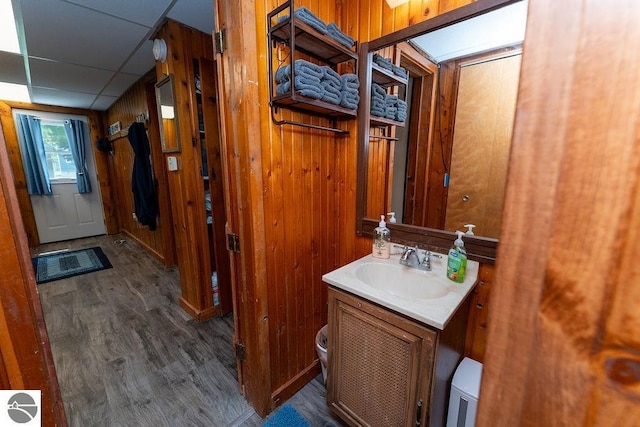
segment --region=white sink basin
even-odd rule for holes
[[[436,271],[427,272],[416,269],[412,269],[399,265],[371,262],[367,262],[358,266],[355,272],[357,278],[367,285],[377,289],[382,290],[403,298],[424,300],[440,298],[448,294],[450,290],[450,286],[453,282],[449,281],[446,277],[438,277]]]
[[[354,294],[428,325],[442,330],[473,288],[477,280],[479,265],[476,261],[468,261],[464,283],[457,283],[449,280],[446,276],[446,255],[442,254],[442,258],[432,258],[432,271],[424,271],[399,264],[400,255],[394,255],[388,260],[378,259],[369,255],[324,275],[322,280],[335,287]]]

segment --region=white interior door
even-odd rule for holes
[[[69,153],[64,149],[60,149],[54,152],[47,150],[49,172],[53,195],[34,195],[30,196],[40,242],[47,243],[105,234],[106,230],[102,203],[95,165],[94,152],[90,144],[90,138],[87,125],[85,140],[87,145],[86,150],[86,161],[92,192],[83,194],[79,194],[75,178],[75,167]],[[43,120],[43,128],[45,122],[53,123],[72,118],[87,121],[87,117],[30,111],[19,111],[23,114],[29,114],[39,117]]]

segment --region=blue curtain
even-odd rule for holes
[[[18,137],[27,184],[28,193],[31,195],[48,195],[52,194],[51,185],[46,164],[46,157],[41,130],[40,121],[33,116],[17,114],[17,129]]]
[[[65,120],[65,129],[70,146],[77,173],[77,187],[79,193],[91,193],[91,187],[86,164],[85,153],[85,125],[82,120]]]

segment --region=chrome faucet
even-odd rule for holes
[[[421,261],[419,254],[419,249],[417,246],[413,248],[408,247],[404,247],[404,251],[400,259],[400,264],[413,268],[415,268],[426,271],[431,271],[432,268],[431,263],[431,257],[435,257],[442,258],[442,256],[438,254],[433,253],[429,251],[425,251],[424,257]]]

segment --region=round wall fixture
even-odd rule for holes
[[[154,39],[153,44],[153,54],[155,59],[160,61],[164,63],[166,61],[167,53],[167,49],[166,42],[162,39]]]

